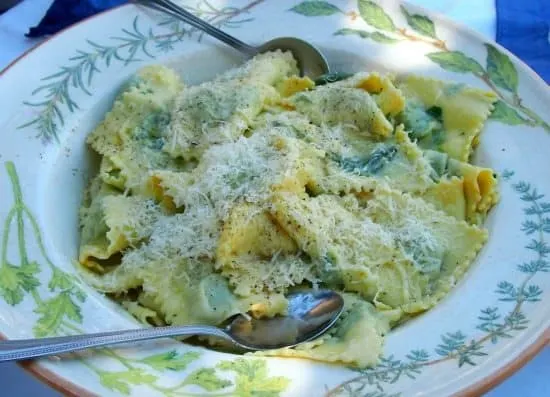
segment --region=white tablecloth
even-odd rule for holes
[[[0,70],[6,66],[26,50],[39,42],[39,39],[27,39],[24,35],[30,27],[37,24],[53,0],[24,0],[19,5],[0,16]],[[494,0],[410,0],[410,2],[444,14],[467,25],[488,37],[494,38],[496,26]],[[506,397],[510,396],[533,397],[550,396],[550,350],[548,347],[517,373],[486,395],[493,397]],[[15,364],[0,364],[0,396],[30,396],[51,397],[60,395],[28,375]]]

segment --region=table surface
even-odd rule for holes
[[[52,0],[24,0],[15,7],[0,16],[0,42],[2,46],[0,53],[0,70],[29,48],[37,44],[40,40],[31,40],[24,37],[29,27],[34,26],[44,14]],[[528,397],[550,396],[550,348],[546,348],[522,369],[491,391],[485,395],[492,397],[519,396]],[[452,18],[467,25],[488,37],[495,38],[495,9],[493,0],[409,0],[409,2],[420,5],[432,10],[443,13]],[[21,396],[34,395],[42,397],[48,397],[59,396],[59,394],[30,376],[14,363],[0,364],[0,384],[2,384],[1,396]]]

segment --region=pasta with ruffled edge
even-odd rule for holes
[[[109,263],[109,259],[115,254],[148,238],[153,230],[154,223],[162,214],[160,207],[152,200],[142,196],[125,196],[102,182],[100,178],[96,177],[86,195],[86,202],[80,211],[81,225],[81,243],[79,255],[79,261],[88,266],[103,270],[102,264]]]
[[[350,87],[361,89],[369,93],[374,99],[383,114],[390,117],[394,117],[401,113],[405,107],[405,99],[401,91],[394,85],[393,80],[394,76],[381,76],[378,72],[367,73],[361,72],[341,81],[333,83],[334,86]]]
[[[115,100],[112,110],[107,113],[104,119],[89,136],[87,141],[94,150],[102,156],[100,171],[99,175],[104,182],[121,190],[130,189],[137,192],[142,188],[144,177],[149,170],[158,168],[179,169],[181,162],[164,153],[165,140],[163,136],[165,127],[169,124],[170,115],[169,111],[175,98],[183,90],[183,85],[174,71],[162,66],[148,66],[139,71],[133,79],[123,87],[121,92]]]
[[[465,220],[473,224],[482,224],[485,220],[490,209],[497,203],[499,196],[497,189],[497,174],[491,169],[477,166],[452,159],[444,153],[428,150],[423,153],[431,166],[437,183],[426,190],[421,197],[430,202],[437,207],[454,216],[458,219]]]
[[[497,97],[493,92],[483,90],[453,82],[448,82],[419,76],[409,75],[397,81],[397,86],[403,93],[406,99],[406,106],[399,118],[413,138],[417,140],[420,148],[437,150],[447,153],[451,158],[464,162],[468,162],[479,134],[492,109]]]

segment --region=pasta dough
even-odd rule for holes
[[[289,53],[277,51],[261,55],[202,84],[186,87],[172,70],[162,66],[146,66],[121,90],[110,111],[87,139],[90,146],[101,155],[100,167],[86,191],[80,214],[81,240],[79,259],[82,273],[92,286],[112,296],[140,321],[155,325],[200,323],[218,325],[233,314],[247,312],[256,317],[285,315],[288,303],[285,296],[296,289],[326,287],[341,291],[345,301],[344,313],[330,332],[315,340],[295,347],[254,353],[261,355],[306,358],[362,368],[375,365],[383,350],[384,337],[394,325],[436,305],[464,274],[489,236],[482,223],[498,199],[496,175],[491,170],[467,162],[495,98],[489,93],[457,84],[412,76],[403,78],[375,73],[360,73],[340,81],[316,86],[312,80],[298,76],[296,62]]]
[[[497,97],[494,93],[452,82],[448,82],[416,76],[408,76],[397,84],[404,94],[407,103],[401,118],[411,135],[418,140],[420,146],[425,149],[439,150],[446,153],[452,158],[460,161],[467,162],[472,152],[476,139],[479,134],[484,123],[491,112]]]

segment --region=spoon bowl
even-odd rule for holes
[[[289,306],[287,315],[264,319],[256,319],[249,316],[238,314],[231,318],[230,323],[224,330],[238,347],[248,350],[264,350],[295,346],[301,343],[315,339],[325,333],[338,319],[344,307],[343,298],[338,294],[329,290],[298,292],[288,295]]]

